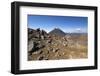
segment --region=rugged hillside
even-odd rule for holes
[[[55,29],[48,34],[47,32],[46,34],[46,31],[38,29],[35,30],[33,29],[28,28],[28,60],[52,60],[67,59],[76,59],[83,58],[87,58],[88,53],[87,48],[87,36],[82,34],[80,35],[69,35],[71,34],[64,35],[66,34],[59,29]],[[55,33],[52,33],[53,32]]]

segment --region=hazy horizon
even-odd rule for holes
[[[87,17],[83,17],[69,16],[54,16],[40,15],[28,15],[28,28],[36,29],[39,28],[42,30],[44,30],[48,33],[54,29],[57,28],[61,29],[63,32],[68,33],[87,33],[88,22],[88,18]]]

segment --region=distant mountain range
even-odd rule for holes
[[[74,32],[76,33],[72,32],[74,33],[66,33],[60,29],[58,28],[54,28],[53,30],[49,32],[48,34],[53,35],[61,36],[70,35],[87,35],[87,33],[81,33],[83,32],[78,33]],[[28,30],[30,34],[32,30],[33,34],[37,34],[38,32],[37,31],[38,29],[43,33],[46,35],[47,33],[46,31],[42,30],[39,29],[41,28],[36,29],[36,30],[29,28],[28,29]]]

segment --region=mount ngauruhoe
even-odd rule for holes
[[[64,36],[67,34],[61,30],[62,29],[56,28],[49,32],[50,36],[51,35]]]

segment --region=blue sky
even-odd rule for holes
[[[78,32],[82,32],[86,33],[88,28],[88,18],[87,17],[83,17],[71,16],[57,16],[43,15],[28,15],[28,27],[31,28],[35,29],[39,28],[44,30],[48,32],[49,32],[55,28],[59,28],[63,31],[67,33]]]

